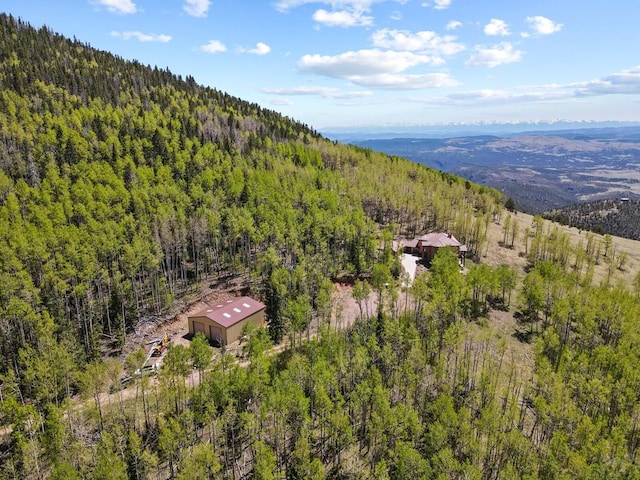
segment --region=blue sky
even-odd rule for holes
[[[552,0],[339,0],[327,1],[291,0],[0,0],[0,9],[38,27],[45,24],[56,31],[123,57],[194,77],[196,81],[275,110],[323,131],[335,127],[429,125],[488,122],[575,121],[640,121],[640,2],[636,0]]]

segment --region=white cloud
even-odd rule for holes
[[[558,32],[563,28],[563,24],[555,22],[545,17],[541,16],[535,16],[531,17],[527,17],[526,20],[529,25],[531,30],[537,35],[547,35],[552,34]],[[529,36],[526,33],[522,36]]]
[[[311,3],[315,3],[314,0],[279,0],[275,5],[275,7],[278,11],[285,12],[293,8],[306,4]]]
[[[328,26],[355,27],[353,26],[369,26],[373,24],[373,17],[364,15],[364,12],[354,11],[345,11],[347,10],[329,12],[328,10],[320,9],[313,14],[313,20],[321,24]]]
[[[254,48],[250,49],[243,48],[241,47],[237,49],[241,53],[246,53],[258,55],[264,55],[268,54],[271,50],[270,46],[262,42],[258,42]]]
[[[389,18],[392,20],[397,21],[403,20],[402,19],[402,12],[398,11],[393,11]]]
[[[640,65],[621,72],[612,74],[593,81],[583,83],[579,85],[575,92],[576,96],[587,96],[617,94],[640,94]]]
[[[355,76],[359,77],[391,73],[398,73],[420,64],[430,64],[441,61],[426,55],[422,55],[409,52],[383,51],[375,49],[369,50],[349,51],[335,56],[305,55],[298,61],[298,69],[305,73],[311,73],[336,78],[345,78],[350,79]]]
[[[155,42],[166,43],[171,41],[172,37],[168,35],[162,34],[147,34],[137,31],[127,31],[123,32],[113,31],[111,33],[112,36],[121,38],[127,40],[134,38],[141,42]]]
[[[532,85],[516,87],[512,89],[483,89],[450,94],[442,97],[434,97],[417,100],[426,103],[434,105],[461,106],[477,106],[498,105],[532,103],[554,103],[566,101],[573,96],[570,88],[566,85],[549,84],[547,85]]]
[[[454,20],[450,21],[449,21],[446,26],[446,30],[454,30],[462,26],[462,22]]]
[[[363,12],[369,11],[374,3],[382,3],[389,0],[280,0],[275,4],[275,8],[281,12],[285,12],[296,7],[308,4],[319,4],[330,5],[333,9],[344,10],[351,10]],[[394,0],[398,3],[405,3],[405,0]]]
[[[421,3],[422,8],[423,7],[428,7],[433,6],[434,8],[439,10],[446,9],[451,5],[452,1],[453,0],[433,0],[433,2],[428,2],[426,1]]]
[[[412,67],[423,64],[439,64],[441,59],[406,51],[383,51],[375,49],[346,52],[335,56],[305,55],[298,61],[298,68],[302,72],[349,80],[352,84],[364,87],[370,87],[397,90],[406,90],[457,86],[461,84],[447,73],[407,74],[401,73]],[[323,87],[298,87],[295,92],[278,90],[271,92],[279,94],[309,94],[315,92],[333,98],[348,98],[343,96],[337,97],[333,90],[327,90]],[[362,92],[356,92],[356,96],[363,96]],[[352,96],[354,91],[347,94]]]
[[[450,56],[465,50],[465,46],[455,41],[457,37],[448,35],[444,36],[440,36],[431,31],[422,31],[413,33],[403,30],[382,29],[375,32],[372,36],[372,42],[375,47],[384,48],[395,50],[416,51],[427,52],[434,55],[441,55]]]
[[[267,87],[262,89],[263,92],[270,94],[300,96],[306,95],[313,96],[319,96],[331,99],[348,99],[365,97],[373,95],[373,92],[369,91],[343,91],[337,88],[317,86],[297,86],[299,87],[277,88],[273,88]]]
[[[449,7],[451,5],[452,1],[453,0],[434,0],[436,10],[437,9],[445,9]]]
[[[354,27],[355,26],[371,26],[374,22],[374,18],[370,15],[373,4],[378,3],[392,2],[401,4],[405,4],[409,0],[279,0],[274,6],[279,12],[287,12],[292,9],[303,5],[314,4],[327,5],[331,7],[331,11],[320,9],[316,10],[313,16],[315,22],[328,26]],[[393,19],[398,19],[398,15],[394,12],[391,17]],[[451,0],[437,0],[441,2],[448,2]]]
[[[211,2],[210,0],[185,0],[183,7],[184,11],[188,14],[192,16],[199,17],[204,17],[207,15]]]
[[[554,101],[560,100],[566,97],[564,93],[551,91],[539,92],[535,91],[529,92],[525,92],[502,90],[483,89],[483,90],[472,91],[449,95],[440,99],[433,99],[432,103],[443,103],[457,105],[477,105],[519,103]]]
[[[212,40],[207,43],[207,44],[200,46],[200,50],[201,50],[207,53],[218,53],[225,52],[227,49],[225,45],[219,41],[217,40]]]
[[[485,66],[491,68],[504,64],[518,62],[522,59],[523,51],[515,50],[512,44],[507,42],[502,42],[502,43],[488,47],[480,46],[475,46],[475,53],[467,60],[466,65],[475,66]]]
[[[466,106],[550,102],[554,103],[567,102],[585,97],[590,97],[610,95],[640,95],[640,65],[630,69],[608,75],[598,79],[590,81],[559,84],[525,85],[508,89],[485,89],[456,93],[441,97],[431,97],[420,101],[431,104],[455,106]]]
[[[447,73],[430,73],[426,74],[410,74],[406,75],[392,74],[380,74],[367,77],[363,76],[354,76],[349,79],[355,84],[366,87],[373,87],[394,90],[412,90],[430,88],[437,88],[459,86],[460,82],[456,80]]]
[[[510,35],[509,27],[508,27],[507,23],[502,20],[498,19],[492,18],[488,24],[484,26],[484,33],[489,36],[506,36]]]
[[[130,0],[97,0],[93,3],[106,7],[108,11],[112,13],[125,14],[132,14],[137,12],[137,8],[135,4]]]
[[[414,90],[419,89],[458,86],[459,82],[446,73],[431,73],[429,74],[408,75],[388,74],[381,74],[370,76],[354,76],[350,77],[351,82],[357,85],[394,90]],[[318,86],[299,86],[286,88],[263,88],[262,91],[269,94],[292,96],[319,96],[330,99],[354,99],[372,96],[374,91],[366,90],[355,90],[345,91],[337,88]]]

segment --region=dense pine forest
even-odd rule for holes
[[[607,234],[636,240],[640,240],[640,201],[636,199],[607,199],[573,205],[545,212],[544,217],[560,223],[573,226],[577,228],[589,230],[601,234]]]
[[[477,479],[640,478],[637,455],[640,444],[639,305],[640,280],[631,288],[616,279],[631,266],[611,238],[588,234],[578,243],[538,216],[529,226],[504,209],[500,193],[401,159],[328,141],[308,126],[166,71],[121,59],[3,14],[0,18],[0,290],[0,477],[12,479],[195,479],[358,479],[460,478]],[[118,389],[121,375],[138,371],[146,352],[123,352],[125,340],[144,319],[170,317],[187,299],[221,278],[238,278],[248,293],[266,303],[269,328],[244,332],[241,361],[196,336],[188,347],[170,346],[156,378],[137,377],[125,391]],[[390,240],[436,230],[452,232],[468,246],[470,259],[463,275],[455,255],[443,250],[409,288]],[[353,297],[359,303],[376,297],[377,311],[363,310],[353,328],[335,329],[334,279],[354,278]],[[518,319],[519,341],[534,358],[521,366],[508,357],[513,353],[485,326],[495,311]],[[490,247],[519,252],[527,269],[480,263]],[[497,222],[505,233],[498,245],[489,245],[488,230]],[[308,335],[310,322],[317,326],[317,335]]]

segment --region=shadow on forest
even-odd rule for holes
[[[517,329],[512,336],[522,343],[525,343],[530,344],[534,335],[529,329]]]
[[[516,331],[513,333],[513,337],[522,343],[532,343],[533,338],[535,334],[530,327],[529,320],[526,315],[522,312],[518,311],[519,312],[514,313],[514,318],[516,319],[517,323]]]
[[[290,347],[286,348],[276,355],[273,359],[272,367],[275,372],[281,371],[287,367],[288,363],[291,359],[296,349]]]

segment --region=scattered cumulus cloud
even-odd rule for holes
[[[166,43],[171,41],[172,37],[168,35],[162,34],[147,34],[137,31],[123,31],[125,32],[112,31],[111,34],[112,36],[121,38],[127,40],[134,38],[141,42],[155,42]]]
[[[475,105],[523,103],[535,102],[554,101],[561,100],[565,95],[561,92],[548,91],[542,92],[534,91],[530,92],[512,91],[496,89],[484,89],[482,90],[472,91],[449,95],[440,99],[440,101],[434,103],[442,103],[462,105]]]
[[[224,52],[228,49],[223,43],[217,40],[210,40],[207,44],[200,46],[200,50],[207,53],[213,53],[211,54]]]
[[[356,77],[360,78],[368,76],[392,73],[399,73],[409,68],[422,64],[431,64],[435,61],[433,57],[406,51],[401,52],[393,51],[383,51],[376,49],[367,50],[350,51],[334,56],[325,56],[317,54],[303,56],[297,63],[299,70],[304,73],[310,73],[335,78],[352,79]],[[440,63],[440,58],[435,60]]]
[[[454,30],[462,26],[462,22],[454,20],[450,21],[449,21],[446,26],[446,30]]]
[[[101,6],[106,7],[107,10],[112,13],[125,14],[133,14],[137,12],[137,8],[135,4],[130,0],[96,0],[94,3]]]
[[[278,11],[285,12],[296,7],[307,4],[316,2],[313,0],[281,0],[275,3],[275,7]]]
[[[188,14],[195,17],[204,17],[207,15],[211,2],[210,0],[185,0],[183,7],[184,11]]]
[[[370,76],[354,76],[350,78],[352,83],[365,87],[373,87],[392,90],[413,90],[431,88],[437,88],[459,86],[461,83],[453,78],[449,73],[405,74],[387,74],[389,73]]]
[[[603,77],[599,79],[581,84],[575,91],[576,96],[587,96],[617,94],[640,94],[640,65],[629,69]]]
[[[440,97],[433,97],[419,100],[425,103],[436,105],[457,106],[481,106],[507,104],[553,102],[551,103],[567,102],[585,97],[590,97],[610,95],[640,95],[640,65],[630,69],[608,75],[592,81],[557,84],[528,85],[506,89],[486,89],[455,93]]]
[[[373,95],[373,92],[369,91],[344,91],[334,87],[312,86],[296,86],[298,87],[276,88],[267,87],[262,89],[263,92],[270,94],[297,96],[302,96],[306,95],[311,96],[319,96],[330,99],[349,99],[365,97]]]
[[[440,10],[446,9],[451,5],[452,1],[453,0],[434,0],[431,2],[422,2],[421,5],[423,7],[429,7],[433,6],[433,8]]]
[[[346,52],[336,56],[305,55],[298,62],[298,67],[301,72],[348,80],[353,84],[361,87],[396,90],[413,90],[417,89],[447,87],[461,85],[449,73],[403,74],[406,69],[420,65],[438,65],[442,62],[442,58],[406,51],[400,51],[372,49]],[[297,90],[298,94],[307,94],[311,91],[319,92],[318,87],[306,87]],[[279,94],[292,93],[279,90],[274,92]],[[332,98],[338,98],[332,93]]]
[[[509,36],[510,34],[509,28],[506,22],[503,21],[503,20],[492,18],[489,23],[484,26],[484,33],[489,36]]]
[[[390,16],[390,19],[394,21],[398,21],[402,20],[402,12],[398,11],[394,11]]]
[[[457,37],[448,35],[440,36],[432,31],[422,31],[414,33],[404,30],[382,29],[373,33],[372,38],[372,42],[375,47],[394,50],[413,51],[419,51],[428,53],[439,56],[439,55],[450,56],[465,50],[465,46],[455,41]]]
[[[373,3],[379,3],[392,2],[401,4],[405,4],[409,0],[279,0],[274,5],[277,10],[284,13],[299,6],[310,4],[314,4],[327,5],[331,7],[330,11],[323,8],[316,10],[313,15],[313,20],[318,23],[327,26],[354,27],[365,27],[373,25],[375,19],[370,15]],[[398,12],[394,12],[390,18],[396,20],[400,18]],[[437,0],[442,2],[451,0]]]
[[[328,10],[320,9],[313,14],[313,20],[326,26],[354,27],[355,26],[369,26],[373,24],[373,17],[364,14],[364,12],[356,11],[348,11],[346,10],[329,12]]]
[[[422,99],[420,101],[428,104],[437,105],[466,107],[531,103],[556,103],[566,101],[574,96],[572,90],[576,84],[544,84],[542,85],[528,85],[517,87],[510,89],[484,89],[453,93],[445,96]]]
[[[525,18],[527,23],[528,23],[530,28],[534,35],[549,35],[558,32],[563,28],[563,24],[555,22],[554,21],[542,16],[534,16]],[[530,35],[527,31],[521,35],[525,37]]]
[[[453,0],[434,0],[436,10],[437,9],[445,9],[449,7],[451,5],[452,1]]]
[[[483,66],[491,68],[510,63],[519,62],[522,58],[523,52],[515,49],[511,43],[507,42],[503,42],[492,46],[476,46],[475,51],[467,61],[465,64],[471,66]]]
[[[254,48],[248,49],[240,47],[236,50],[240,53],[246,53],[258,55],[264,55],[268,54],[272,50],[270,46],[262,42],[258,42]]]
[[[320,4],[329,5],[335,9],[349,10],[362,11],[362,12],[369,11],[374,3],[383,3],[390,0],[279,0],[275,3],[275,7],[278,11],[285,12],[300,6],[310,4]],[[404,4],[407,0],[391,0],[397,3]],[[440,0],[443,1],[451,1],[449,0]]]

